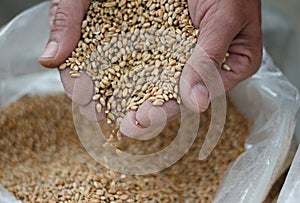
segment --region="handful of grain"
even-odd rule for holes
[[[227,168],[244,150],[244,141],[250,130],[251,122],[238,112],[231,103],[228,103],[228,115],[223,133],[217,146],[207,159],[199,162],[198,156],[199,150],[204,140],[210,121],[209,111],[201,115],[201,124],[198,136],[187,154],[170,168],[151,175],[137,176],[115,173],[98,164],[83,148],[77,137],[72,117],[71,101],[64,95],[42,97],[24,97],[0,113],[0,183],[24,203],[39,202],[43,203],[66,202],[99,203],[128,202],[153,202],[192,203],[203,202],[208,203],[212,202]],[[168,124],[155,141],[148,140],[147,150],[151,151],[156,150],[160,144],[163,149],[171,140],[179,126],[177,121]],[[134,152],[136,154],[144,152],[145,144],[127,138],[121,150]],[[182,130],[189,132],[190,128]]]
[[[180,105],[178,82],[183,68],[186,62],[189,57],[196,42],[199,31],[193,27],[188,10],[187,0],[135,0],[131,1],[123,0],[110,0],[103,2],[93,1],[88,10],[86,18],[82,24],[82,36],[77,47],[70,57],[59,68],[61,69],[70,68],[70,73],[72,77],[80,77],[81,72],[86,72],[92,79],[94,83],[94,93],[93,100],[97,101],[96,108],[98,112],[105,111],[107,118],[107,123],[115,122],[117,130],[121,120],[129,110],[136,110],[144,101],[149,100],[155,105],[160,106],[165,102],[174,99]]]

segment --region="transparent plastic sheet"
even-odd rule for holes
[[[254,121],[254,125],[251,132],[246,141],[246,152],[239,156],[239,157],[228,170],[214,202],[262,202],[270,188],[287,164],[286,159],[289,155],[290,149],[295,127],[295,117],[300,104],[299,92],[285,77],[275,65],[269,55],[264,51],[263,62],[259,71],[249,79],[243,82],[234,89],[229,94],[236,107]]]
[[[289,171],[288,175],[281,191],[277,202],[280,203],[298,203],[300,199],[300,153],[300,146],[299,144],[298,149],[291,167]]]
[[[299,107],[299,94],[296,88],[287,81],[278,68],[273,64],[272,60],[264,49],[263,62],[259,72],[249,79],[240,84],[240,85],[230,92],[229,96],[236,106],[250,118],[255,121],[252,131],[245,144],[247,150],[232,165],[228,171],[218,192],[215,198],[215,202],[226,202],[230,203],[235,202],[260,202],[264,199],[273,183],[277,178],[282,170],[286,166],[285,162],[288,155],[292,140],[295,124],[295,115]],[[13,20],[4,28],[0,32],[0,69],[1,73],[0,78],[0,109],[15,101],[22,96],[26,94],[46,94],[63,91],[57,70],[48,70],[41,68],[37,61],[40,53],[48,37],[48,11],[49,3],[42,3],[21,14]],[[5,202],[3,194],[4,190],[0,186],[0,203]]]
[[[48,20],[49,3],[46,2],[32,8],[20,14],[7,25],[0,30],[0,78],[0,108],[5,106],[21,97],[21,96],[29,93],[45,91],[57,91],[62,90],[60,83],[53,82],[51,85],[43,83],[48,74],[56,74],[56,70],[48,70],[40,66],[38,62],[38,57],[42,50],[47,40],[47,37],[49,33]]]
[[[17,199],[13,197],[4,187],[0,185],[0,203],[21,203],[21,201],[19,200],[15,200]]]
[[[262,22],[264,43],[269,53],[273,58],[276,64],[282,71],[293,85],[300,89],[300,82],[299,78],[300,72],[299,63],[300,65],[300,58],[298,57],[300,54],[299,39],[299,33],[297,33],[297,27],[289,17],[284,15],[285,14],[268,4],[271,2],[262,2]],[[300,145],[300,123],[296,127],[296,139]],[[300,112],[298,112],[298,124],[300,117]]]

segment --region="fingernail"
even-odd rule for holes
[[[201,112],[207,109],[209,104],[209,93],[207,87],[201,84],[197,84],[192,88],[191,95],[191,99],[198,111],[199,109]]]
[[[54,41],[52,41],[48,43],[45,48],[40,57],[43,58],[54,58],[56,55],[58,48],[58,43]]]

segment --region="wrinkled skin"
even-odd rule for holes
[[[222,79],[223,85],[226,91],[230,90],[240,82],[246,79],[256,72],[261,64],[262,52],[261,15],[261,0],[188,0],[189,9],[193,24],[201,30],[195,50],[185,66],[180,81],[180,92],[184,106],[189,109],[202,112],[206,110],[214,94],[209,91],[203,81],[208,80],[213,80],[213,78],[203,78],[198,73],[208,65],[206,56],[211,60],[210,66],[217,69]],[[91,0],[54,0],[51,2],[50,17],[50,26],[51,30],[48,43],[39,59],[41,64],[46,67],[51,68],[59,66],[70,54],[75,49],[81,33],[81,24]],[[158,125],[179,115],[180,111],[179,107],[175,101],[166,102],[163,107],[154,107],[148,100],[139,108],[137,112],[129,112],[122,121],[120,129],[124,135],[134,137],[144,133],[150,131]],[[95,119],[100,120],[104,118],[104,113],[95,113],[95,102],[91,100],[93,93],[93,84],[90,78],[86,74],[82,74],[82,77],[75,79],[70,77],[67,69],[60,72],[62,82],[67,94],[72,100],[80,105],[82,114],[91,119]],[[232,71],[226,71],[221,68],[222,61],[227,51],[231,54],[226,63],[231,67]]]

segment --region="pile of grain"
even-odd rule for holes
[[[75,132],[72,118],[71,101],[62,95],[40,97],[25,97],[0,112],[0,183],[17,197],[25,202],[87,202],[91,203],[100,202],[192,202],[211,202],[220,184],[222,178],[227,168],[244,150],[243,144],[246,136],[249,132],[250,122],[236,110],[233,106],[229,103],[226,124],[222,137],[213,153],[204,161],[198,161],[198,154],[208,127],[210,113],[201,114],[201,124],[198,137],[189,152],[179,161],[170,168],[155,174],[143,176],[131,176],[123,174],[114,173],[103,167],[88,155],[81,145]],[[167,126],[160,136],[160,140],[155,141],[165,146],[176,132],[177,120]],[[128,147],[135,148],[136,151],[145,148],[140,142],[137,146],[133,141]]]
[[[90,76],[94,83],[94,95],[92,99],[97,102],[96,109],[99,112],[104,111],[106,114],[107,123],[114,125],[118,130],[121,120],[129,110],[136,110],[144,101],[149,100],[156,106],[161,106],[167,101],[174,99],[177,103],[181,103],[178,84],[183,67],[190,56],[193,48],[196,43],[199,32],[199,30],[194,28],[189,15],[187,0],[135,0],[131,1],[123,0],[110,0],[103,2],[96,1],[91,3],[85,19],[82,24],[82,35],[77,47],[72,53],[70,57],[59,68],[61,69],[70,68],[70,73],[72,77],[79,77],[83,71]],[[227,54],[224,60],[230,56]]]

